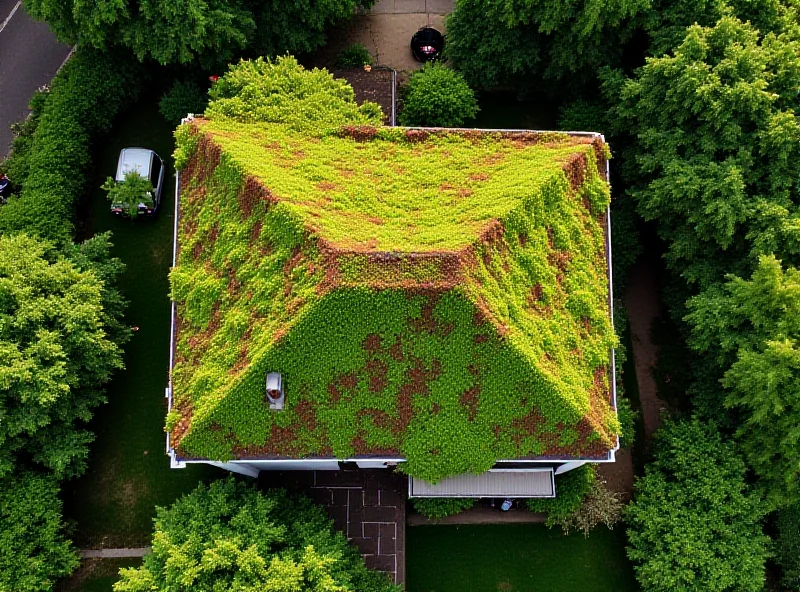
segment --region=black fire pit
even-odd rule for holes
[[[413,55],[418,61],[423,62],[435,61],[441,54],[444,44],[444,37],[439,31],[430,27],[423,27],[416,32],[413,36],[410,44]]]

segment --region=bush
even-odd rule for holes
[[[783,571],[782,584],[792,590],[800,590],[800,504],[778,511],[777,516],[777,526],[778,534],[776,543],[777,553],[777,560]]]
[[[62,504],[58,495],[58,485],[54,478],[24,472],[0,480],[0,590],[19,592],[36,592],[52,590],[56,580],[69,575],[79,564],[78,556],[70,541],[65,538],[63,532],[64,526],[61,512]]]
[[[293,130],[309,133],[324,133],[344,125],[381,125],[381,108],[375,103],[366,102],[360,106],[356,103],[352,87],[343,80],[335,79],[328,71],[318,69],[306,70],[291,56],[283,56],[274,61],[259,59],[252,61],[243,61],[231,67],[229,71],[214,84],[210,91],[211,100],[205,114],[210,119],[231,119],[245,123],[260,122],[285,124]]]
[[[618,394],[617,401],[617,411],[620,424],[620,446],[623,448],[628,448],[632,446],[635,438],[635,433],[636,421],[639,413],[632,409],[630,400],[626,397]],[[629,380],[636,380],[636,376],[632,376]]]
[[[416,498],[411,501],[415,510],[427,518],[432,519],[438,519],[458,514],[473,507],[476,500],[473,498]]]
[[[190,113],[199,115],[203,113],[208,103],[208,93],[202,89],[199,85],[191,81],[175,81],[171,87],[162,97],[159,103],[159,110],[163,117],[168,121],[176,125]]]
[[[724,442],[715,428],[695,420],[665,425],[658,433],[653,447],[657,457],[646,469],[645,476],[636,482],[634,500],[625,511],[629,539],[628,556],[633,561],[638,581],[646,592],[702,591],[707,592],[762,592],[764,585],[768,538],[763,534],[761,520],[764,515],[764,503],[747,487],[745,464],[731,444]]]
[[[21,194],[9,200],[8,204],[0,208],[0,233],[20,231],[54,241],[68,241],[73,233],[73,220],[76,202],[82,197],[88,188],[91,140],[97,134],[108,129],[117,113],[136,98],[142,83],[142,68],[128,56],[100,53],[90,49],[80,48],[52,81],[51,89],[42,106],[37,125],[24,158],[25,162],[14,165],[28,171],[26,179],[12,179],[23,188]]]
[[[565,535],[575,530],[581,531],[587,537],[592,529],[601,524],[611,529],[621,516],[623,505],[619,495],[609,490],[599,479],[595,479],[578,509],[560,523]]]
[[[34,93],[29,103],[30,114],[26,119],[11,126],[14,137],[9,155],[0,165],[0,173],[5,174],[9,177],[14,193],[17,193],[29,172],[29,162],[31,149],[33,142],[33,136],[37,128],[41,114],[49,92],[45,86]]]
[[[277,592],[303,591],[311,592],[356,590],[360,592],[388,592],[397,590],[383,574],[368,570],[356,549],[348,543],[343,534],[332,530],[331,522],[322,509],[305,498],[289,498],[283,490],[260,491],[231,477],[197,489],[179,499],[169,508],[157,508],[152,554],[146,555],[142,567],[120,570],[121,580],[114,585],[115,592],[152,592],[182,589],[198,592],[225,590],[271,590]]]
[[[372,56],[367,48],[363,44],[357,43],[351,45],[340,52],[336,61],[336,66],[343,69],[354,68],[361,68],[362,66],[372,64]]]
[[[527,507],[534,512],[547,512],[546,525],[550,527],[562,523],[579,510],[586,495],[590,492],[596,476],[595,466],[586,464],[555,477],[556,483],[556,498],[532,498],[527,500]]]
[[[405,126],[459,127],[477,115],[479,108],[474,94],[460,73],[436,63],[427,65],[412,75],[404,95],[403,108],[400,114],[400,123]]]

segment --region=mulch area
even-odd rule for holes
[[[353,88],[357,103],[361,104],[365,101],[377,102],[382,108],[384,115],[384,124],[393,125],[392,118],[394,99],[397,93],[392,91],[395,81],[393,72],[390,68],[373,67],[369,72],[362,69],[330,70],[331,74],[337,78],[344,78]]]
[[[367,567],[388,573],[395,583],[400,584],[405,581],[405,536],[407,480],[405,476],[383,469],[360,469],[333,471],[261,471],[258,484],[262,487],[280,487],[305,494],[324,507],[334,523],[334,527],[344,533],[348,540],[357,546],[365,560]]]

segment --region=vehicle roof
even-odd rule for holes
[[[148,149],[138,148],[124,148],[120,153],[116,175],[116,181],[123,181],[125,174],[130,171],[137,171],[141,176],[146,177],[150,175],[153,157],[158,155],[153,151]]]

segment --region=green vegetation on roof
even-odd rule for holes
[[[498,459],[544,456],[606,456],[619,427],[609,403],[609,361],[615,339],[609,318],[604,226],[608,189],[597,173],[596,151],[605,149],[565,135],[512,135],[363,128],[303,136],[279,124],[247,125],[230,121],[202,121],[178,128],[179,161],[182,165],[178,264],[170,276],[178,313],[176,359],[172,380],[175,405],[167,424],[181,455],[213,459],[381,456],[406,458],[405,472],[432,481],[457,473],[486,471]],[[271,412],[264,398],[264,378],[271,370],[283,373],[287,409]]]

